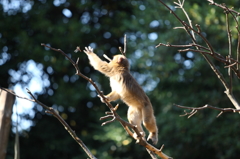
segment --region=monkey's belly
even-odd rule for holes
[[[121,83],[119,82],[117,81],[119,80],[111,79],[110,77],[110,85],[112,89],[112,91],[116,91],[119,95],[121,95],[123,91],[123,87]]]
[[[115,91],[121,98],[121,100],[129,106],[137,107],[141,108],[142,107],[146,104],[146,98],[147,98],[145,94],[141,88],[136,82],[136,81],[131,78],[127,79],[129,80],[124,80],[124,77],[116,75],[116,76],[110,78],[110,85],[112,89],[112,91]]]

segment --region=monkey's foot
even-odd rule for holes
[[[141,138],[146,141],[145,137],[145,133],[144,132],[140,132],[141,136],[139,136],[135,133],[133,134],[133,138],[136,139],[136,143],[139,143]]]
[[[153,144],[156,145],[158,141],[158,135],[155,133],[150,133],[147,139],[147,141],[152,140]]]

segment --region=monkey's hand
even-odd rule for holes
[[[84,48],[86,49],[84,50],[83,50],[86,54],[90,54],[93,53],[93,48],[92,48],[89,46]]]
[[[98,96],[100,99],[102,103],[106,103],[105,102],[102,96],[98,95]],[[107,96],[103,96],[106,98],[107,102],[108,100]]]

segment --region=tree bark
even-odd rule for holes
[[[9,132],[11,124],[11,122],[12,108],[15,100],[15,96],[7,92],[0,89],[0,159],[5,159],[5,158],[7,151],[7,147]]]

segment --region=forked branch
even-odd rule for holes
[[[191,110],[191,112],[183,111],[186,113],[180,116],[188,116],[188,118],[192,117],[195,114],[200,110],[207,109],[207,108],[217,110],[221,112],[216,116],[218,117],[224,113],[227,112],[234,112],[232,113],[240,112],[240,109],[228,108],[220,108],[212,106],[207,104],[201,107],[191,107],[183,106],[175,104],[174,104],[175,106],[180,108],[187,109]]]
[[[207,0],[213,5],[215,5],[225,10],[226,16],[227,33],[228,37],[229,47],[229,54],[226,58],[220,54],[215,52],[212,45],[211,44],[202,33],[201,30],[200,25],[196,24],[196,29],[193,28],[192,22],[183,7],[184,1],[185,0],[178,0],[178,3],[174,3],[178,6],[175,8],[181,8],[187,18],[188,22],[188,23],[184,22],[174,11],[161,0],[158,1],[163,4],[177,20],[181,23],[183,27],[178,27],[176,28],[181,28],[185,30],[192,40],[192,44],[186,45],[179,45],[163,44],[161,43],[155,47],[161,46],[174,47],[187,47],[186,49],[182,49],[178,51],[181,52],[185,52],[190,51],[199,52],[205,59],[211,68],[223,85],[225,89],[225,93],[232,103],[237,110],[240,109],[240,107],[232,92],[232,75],[231,71],[233,71],[238,78],[240,79],[239,64],[239,52],[240,42],[239,43],[237,49],[237,59],[232,58],[232,47],[231,32],[229,28],[228,16],[229,12],[233,17],[236,22],[237,26],[236,26],[238,33],[238,39],[240,36],[238,26],[237,18],[234,14],[240,15],[240,13],[237,12],[225,6],[217,4],[212,0]],[[210,59],[209,56],[221,62],[226,65],[229,71],[229,82],[227,82],[227,81],[220,71]],[[201,38],[205,43],[206,47],[198,44],[195,37],[195,34]],[[189,114],[193,114],[197,112],[196,111],[193,111]],[[193,47],[197,48],[195,49],[191,48]]]

